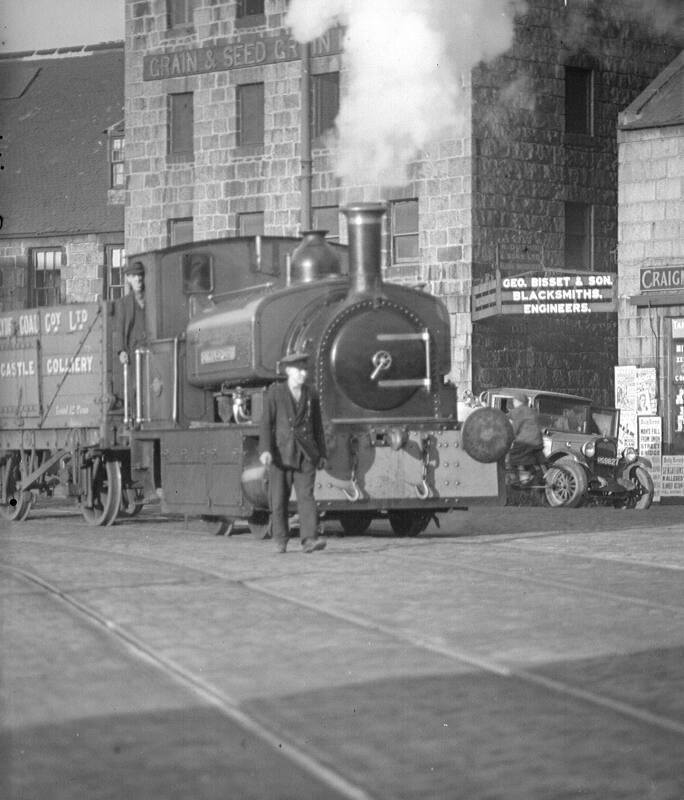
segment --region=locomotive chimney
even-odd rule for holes
[[[386,205],[382,203],[358,203],[349,205],[342,209],[347,219],[349,255],[350,290],[352,294],[362,293],[370,293],[382,286],[381,268],[382,218],[386,212]]]

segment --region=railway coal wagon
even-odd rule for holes
[[[110,302],[31,310],[0,316],[0,378],[3,388],[0,421],[3,514],[16,521],[25,517],[40,490],[74,496],[88,522],[104,526],[160,498],[162,512],[202,518],[214,532],[226,531],[235,519],[246,520],[257,537],[265,534],[268,519],[267,472],[258,461],[258,430],[267,386],[282,378],[279,361],[290,352],[306,350],[311,356],[311,379],[319,395],[328,452],[327,466],[316,474],[315,495],[320,514],[339,521],[345,531],[362,533],[375,517],[386,517],[398,535],[419,534],[436,514],[472,503],[504,503],[500,446],[483,430],[476,460],[463,448],[454,387],[446,380],[451,367],[449,318],[444,304],[430,293],[383,281],[380,265],[384,203],[364,203],[345,207],[349,246],[330,245],[322,232],[308,232],[300,239],[261,237],[194,242],[130,257],[145,267],[147,344],[137,351],[126,380],[116,356],[116,308]],[[482,447],[490,456],[483,464]]]

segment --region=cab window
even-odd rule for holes
[[[182,262],[183,290],[185,294],[208,293],[212,292],[213,288],[213,273],[211,255],[204,253],[188,253],[183,255]]]

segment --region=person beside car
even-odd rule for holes
[[[513,408],[509,411],[508,416],[513,429],[514,439],[509,451],[509,462],[511,466],[517,468],[520,484],[530,483],[534,477],[528,467],[535,464],[544,463],[543,442],[542,430],[537,413],[529,404],[527,396],[521,392],[515,392],[512,397]]]

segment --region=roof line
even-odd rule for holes
[[[678,72],[684,68],[684,49],[668,66],[664,68],[648,86],[629,104],[625,110],[618,115],[618,127],[623,128],[640,127],[638,124],[643,108],[676,76]],[[673,121],[665,124],[672,125],[679,125],[682,121]],[[664,127],[664,123],[657,126]]]
[[[109,50],[122,50],[124,47],[124,40],[113,40],[115,41],[104,42],[96,44],[84,45],[77,45],[65,47],[9,52],[0,52],[0,60],[17,60],[21,59],[26,60],[32,60],[48,58],[58,58],[79,57],[89,55],[95,52],[99,52]]]

